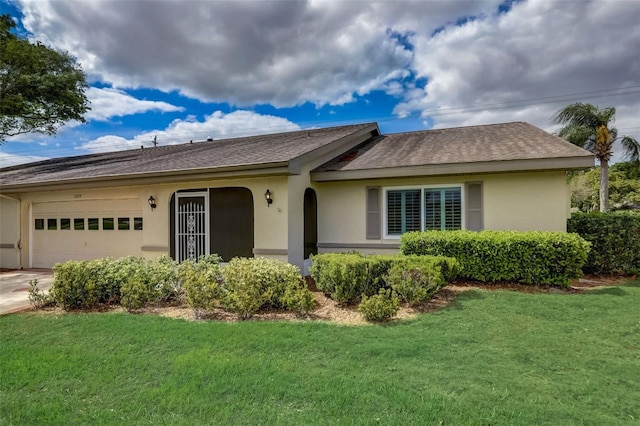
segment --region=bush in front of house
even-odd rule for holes
[[[428,301],[437,291],[447,284],[444,275],[439,271],[434,263],[425,262],[418,256],[403,256],[399,261],[394,263],[389,270],[385,278],[387,285],[398,295],[399,299],[412,305]]]
[[[441,283],[440,286],[444,285],[456,276],[460,269],[459,264],[456,259],[439,256],[420,256],[378,255],[364,256],[352,253],[326,253],[314,256],[310,272],[316,283],[317,288],[327,294],[334,300],[340,303],[351,304],[357,303],[365,296],[369,297],[378,294],[379,290],[390,287],[388,280],[389,273],[392,269],[399,270],[406,267],[418,268],[423,275],[421,279],[423,283]],[[426,294],[434,294],[429,289]],[[399,281],[395,278],[395,282],[398,286]],[[423,284],[411,284],[418,286]]]
[[[372,322],[382,322],[387,321],[391,318],[396,315],[399,309],[399,300],[395,293],[390,289],[386,289],[380,288],[378,294],[371,296],[363,296],[358,308],[358,312],[361,313],[365,320]]]
[[[38,279],[28,281],[30,286],[28,292],[29,295],[28,298],[30,304],[37,309],[45,307],[51,305],[56,304],[52,296],[49,292],[44,291],[38,287]]]
[[[182,291],[178,278],[176,262],[167,256],[162,256],[156,261],[142,260],[135,270],[130,270],[127,278],[121,287],[121,297],[120,304],[128,310],[133,311],[140,309],[149,303],[163,303],[171,300],[180,298]]]
[[[632,212],[609,212],[607,213],[574,213],[568,221],[568,231],[576,233],[592,244],[587,260],[583,268],[584,273],[607,274],[640,274],[640,214]]]
[[[146,303],[164,301],[176,297],[181,293],[177,279],[175,264],[170,258],[164,256],[156,261],[150,261],[143,258],[134,256],[116,259],[106,258],[87,261],[70,261],[54,265],[54,278],[50,294],[57,305],[62,306],[65,310],[82,309],[93,309],[102,304],[108,304],[119,303],[126,308],[133,310],[143,307]]]
[[[178,267],[178,278],[184,291],[185,300],[188,306],[194,310],[198,318],[206,311],[211,311],[219,306],[219,301],[222,296],[222,292],[223,278],[219,264],[221,260],[219,256],[211,255],[202,257],[197,261],[184,261]]]
[[[89,261],[69,261],[67,262],[55,264],[53,268],[54,276],[52,287],[50,293],[57,305],[61,306],[66,310],[95,308],[99,303],[101,290],[95,288],[95,284],[90,278],[90,270],[88,267]]]
[[[55,302],[66,310],[79,309],[92,309],[101,304],[119,303],[121,296],[121,286],[129,277],[132,272],[138,269],[139,265],[143,263],[145,259],[134,257],[127,257],[115,260],[110,258],[99,259],[88,261],[70,261],[56,264],[53,268],[54,274],[53,286],[50,292]]]
[[[340,303],[356,303],[366,291],[371,280],[369,278],[369,262],[362,255],[354,253],[327,253],[313,256],[313,261],[310,271],[311,276],[313,277],[319,290],[330,295],[332,299]]]
[[[507,231],[427,231],[423,232],[411,232],[401,235],[401,252],[408,255],[435,255],[455,257],[462,266],[461,278],[485,282],[513,281],[528,284],[539,284],[567,286],[570,279],[580,277],[582,273],[581,268],[585,263],[590,244],[579,236],[571,233],[531,231],[527,232]]]
[[[186,261],[180,264],[165,255],[154,261],[138,257],[115,259],[106,258],[89,261],[70,261],[54,265],[54,281],[50,294],[54,301],[66,310],[95,308],[102,304],[118,302],[129,311],[136,311],[151,303],[161,303],[184,298],[187,305],[195,310],[197,316],[220,307],[239,314],[243,318],[249,318],[260,309],[267,308],[285,309],[301,313],[311,311],[315,306],[315,297],[306,287],[297,267],[286,263],[264,258],[234,258],[226,267],[220,267],[221,258],[216,255],[201,256],[196,262]]]
[[[306,287],[297,267],[287,263],[272,259],[262,258],[233,258],[222,270],[223,282],[222,289],[221,304],[224,309],[238,314],[242,319],[248,319],[262,308],[288,309],[303,312],[311,310],[316,305],[312,294]]]

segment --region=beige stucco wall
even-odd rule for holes
[[[0,196],[0,268],[16,269],[20,268],[20,253],[19,249],[20,241],[20,201],[12,198]]]
[[[287,259],[288,206],[287,176],[234,179],[193,181],[181,183],[125,186],[109,188],[94,188],[15,194],[22,200],[20,214],[23,219],[20,228],[22,246],[20,257],[23,267],[31,267],[32,239],[30,233],[33,226],[31,212],[34,203],[59,203],[65,201],[77,201],[90,202],[94,211],[109,211],[113,200],[136,200],[144,222],[141,243],[121,249],[132,255],[142,255],[147,258],[156,258],[163,254],[169,255],[170,227],[169,221],[170,198],[175,191],[188,189],[230,187],[244,187],[252,191],[254,203],[254,249],[267,251],[259,256],[277,258],[283,260]],[[272,191],[274,202],[268,207],[264,198],[265,189]],[[157,207],[152,211],[147,200],[152,195],[156,199]],[[3,219],[1,229],[10,229]]]
[[[252,192],[254,207],[254,249],[260,251],[278,251],[282,254],[260,254],[260,256],[277,258],[286,257],[287,243],[288,200],[287,191],[287,176],[266,177],[201,181],[174,184],[158,185],[147,187],[148,191],[155,190],[154,197],[158,201],[158,206],[153,213],[165,219],[164,223],[155,220],[155,237],[151,237],[154,243],[149,240],[149,244],[165,246],[168,251],[169,237],[169,215],[170,199],[173,193],[179,190],[206,188],[241,187],[247,188]],[[265,200],[264,193],[268,189],[272,192],[273,203],[269,206]]]
[[[565,172],[547,172],[543,173],[512,174],[491,176],[484,180],[484,219],[485,229],[526,231],[530,230],[553,231],[566,231],[566,222],[570,215],[570,193]]]
[[[31,241],[30,230],[33,226],[31,212],[34,203],[54,203],[79,201],[90,202],[96,210],[108,211],[114,199],[134,200],[144,221],[141,242],[126,248],[126,252],[152,258],[169,253],[170,229],[170,198],[175,191],[200,188],[243,187],[252,191],[254,203],[254,248],[256,255],[284,260],[298,266],[303,265],[304,239],[304,193],[307,188],[316,190],[318,209],[318,238],[321,252],[332,251],[358,250],[367,253],[395,253],[399,242],[398,238],[365,239],[366,186],[395,187],[464,184],[468,182],[483,182],[484,229],[546,230],[565,231],[570,198],[564,172],[548,172],[501,174],[474,176],[426,177],[317,183],[310,182],[309,171],[318,166],[325,159],[320,159],[303,167],[299,175],[189,181],[180,183],[123,186],[110,188],[96,188],[17,194],[21,199],[21,218],[19,238],[21,242],[20,260],[23,267],[30,267]],[[0,235],[4,241],[8,229],[18,229],[18,225],[5,224],[5,213],[2,209],[3,220]],[[271,192],[274,202],[269,207],[264,199],[264,193],[268,188]],[[151,194],[156,200],[157,208],[152,211],[146,201]],[[0,202],[3,209],[10,204]]]
[[[366,240],[366,186],[379,186],[384,188],[437,185],[462,185],[468,182],[483,182],[483,204],[484,228],[496,230],[521,230],[566,231],[566,220],[569,216],[570,197],[565,172],[559,172],[542,172],[499,174],[474,176],[425,177],[394,179],[382,179],[359,181],[315,183],[318,201],[318,222],[319,245],[333,247],[320,249],[321,252],[334,251],[343,251],[351,249],[372,253],[386,253],[395,252],[395,248],[384,249],[382,245],[389,244],[397,246],[399,238],[384,238],[377,240]]]

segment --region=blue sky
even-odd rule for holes
[[[552,132],[558,128],[551,123],[552,114],[567,103],[586,102],[618,108],[616,124],[621,133],[640,138],[640,2],[632,0],[590,1],[537,0],[521,1],[323,1],[205,1],[23,0],[0,0],[1,12],[12,14],[22,35],[75,55],[87,74],[91,87],[87,94],[93,105],[86,124],[68,123],[55,136],[21,135],[0,146],[0,167],[47,158],[150,146],[154,136],[161,145],[221,138],[372,121],[378,122],[383,133],[516,121],[526,121]]]

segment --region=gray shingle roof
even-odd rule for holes
[[[362,124],[194,143],[54,159],[0,169],[0,190],[4,187],[38,186],[54,183],[105,179],[113,177],[129,179],[130,176],[165,175],[182,172],[214,172],[231,168],[245,170],[262,167],[277,167],[284,166],[328,147],[334,142],[350,136],[375,130],[372,134],[377,135],[377,123]],[[396,170],[405,175],[413,173],[413,167],[433,167],[433,174],[473,172],[469,165],[457,170],[447,165],[479,164],[488,163],[497,164],[514,160],[578,159],[580,168],[593,161],[592,154],[536,127],[522,122],[443,129],[374,136],[314,170],[313,176],[332,175],[325,180],[333,180],[337,172],[345,180],[352,173],[365,173],[377,170]],[[508,165],[500,171],[510,170]],[[553,167],[565,167],[563,163]],[[431,173],[422,169],[420,173]]]
[[[318,168],[313,172],[350,171],[403,167],[520,160],[550,159],[579,157],[594,158],[591,153],[527,123],[521,122],[442,129],[384,135],[375,137]]]
[[[378,127],[375,123],[352,125],[264,135],[158,147],[62,158],[58,158],[0,169],[0,190],[2,185],[22,185],[70,181],[81,179],[98,179],[102,177],[150,173],[166,173],[188,170],[212,170],[233,167],[248,168],[263,165],[286,163],[364,129],[373,126]]]

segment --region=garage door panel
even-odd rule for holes
[[[87,260],[105,257],[121,257],[131,255],[142,255],[142,232],[134,227],[134,220],[142,217],[139,199],[113,199],[111,200],[91,200],[45,203],[34,203],[32,207],[32,267],[41,268],[50,268],[56,263],[72,260]],[[65,219],[64,224],[69,224],[68,229],[61,229],[62,219]],[[98,229],[89,229],[97,218]],[[112,224],[110,229],[105,229],[103,219],[108,219],[106,225]],[[84,229],[75,226],[76,221],[82,223]],[[56,230],[52,227],[53,222],[49,219],[55,219]],[[121,226],[117,226],[120,218]],[[37,225],[43,229],[36,229]]]

